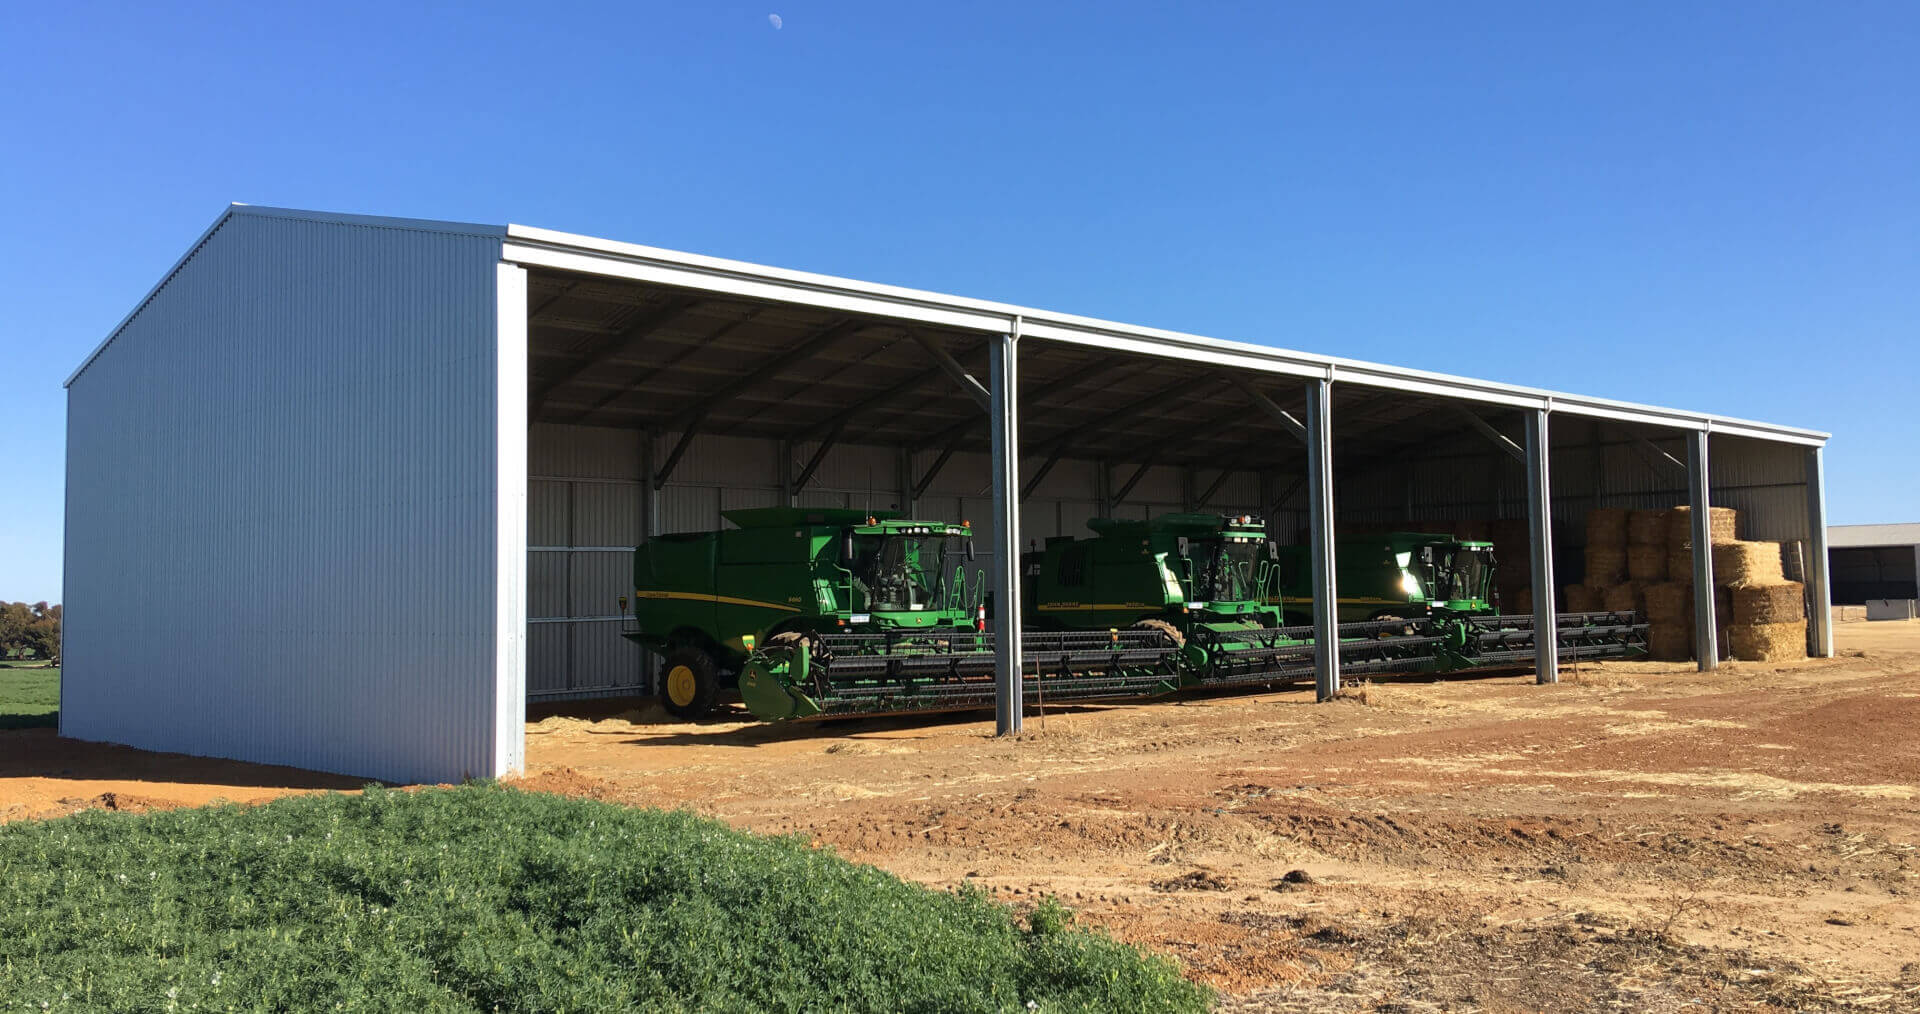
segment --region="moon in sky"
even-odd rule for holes
[[[778,30],[783,27],[783,20],[779,14],[768,14],[768,21],[774,29]]]

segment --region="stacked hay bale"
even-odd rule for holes
[[[1585,572],[1582,584],[1565,588],[1566,608],[1567,612],[1590,612],[1615,608],[1609,601],[1631,601],[1635,590],[1628,586],[1624,593],[1616,590],[1627,585],[1627,546],[1629,511],[1611,508],[1597,508],[1588,512],[1586,520]]]
[[[1783,575],[1781,547],[1779,543],[1735,541],[1712,546],[1716,584],[1725,591],[1730,622],[1725,631],[1726,647],[1734,658],[1752,661],[1772,661],[1805,657],[1807,629],[1803,583],[1786,581]]]
[[[1691,507],[1679,506],[1667,513],[1667,567],[1669,578],[1676,581],[1691,581],[1693,572],[1693,536]],[[1733,508],[1709,507],[1710,545],[1737,541],[1737,513]]]
[[[1693,600],[1691,584],[1677,581],[1669,581],[1651,585],[1645,593],[1645,609],[1648,619],[1648,649],[1650,658],[1661,661],[1687,661],[1693,658]]]

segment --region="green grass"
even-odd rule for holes
[[[58,723],[60,669],[55,668],[25,668],[17,664],[0,664],[0,730],[36,727],[55,727]]]
[[[1024,918],[975,892],[935,892],[788,838],[757,838],[689,813],[634,809],[478,784],[456,789],[296,797],[257,807],[227,806],[135,816],[95,811],[53,821],[0,824],[0,1009],[51,1010],[788,1011],[1027,1011],[1200,1011],[1210,998],[1163,960],[1073,926],[1065,910],[1048,903]]]

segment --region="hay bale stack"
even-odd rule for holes
[[[1712,546],[1714,581],[1717,586],[1730,588],[1756,584],[1784,584],[1780,544],[1764,542],[1740,542],[1736,541]]]
[[[1797,582],[1784,582],[1775,584],[1750,584],[1732,589],[1733,618],[1734,624],[1749,626],[1805,620],[1804,585]]]
[[[1718,544],[1737,541],[1737,512],[1734,508],[1718,507],[1709,507],[1709,530],[1711,543]],[[1670,547],[1686,548],[1692,546],[1692,527],[1691,506],[1681,506],[1673,509],[1668,516],[1668,535],[1666,540]]]
[[[1665,510],[1634,510],[1629,515],[1627,527],[1627,541],[1629,545],[1660,547],[1663,551],[1669,540],[1668,532],[1670,512]]]
[[[1510,610],[1502,610],[1522,615],[1531,614],[1534,610],[1534,605],[1531,587],[1522,587],[1516,590],[1511,600],[1512,605]]]
[[[1681,662],[1693,659],[1693,631],[1690,623],[1671,621],[1666,623],[1656,622],[1650,624],[1648,632],[1648,658],[1659,661]]]
[[[1729,638],[1732,657],[1748,661],[1776,661],[1806,657],[1807,623],[1803,620],[1787,622],[1736,625],[1730,629]]]
[[[1649,583],[1664,581],[1669,577],[1668,564],[1668,551],[1665,545],[1630,544],[1627,549],[1627,573],[1629,578],[1635,581]]]
[[[1690,625],[1693,612],[1692,585],[1681,582],[1665,582],[1647,586],[1644,596],[1644,607],[1651,624],[1684,623]]]
[[[1563,599],[1565,611],[1571,613],[1596,612],[1603,608],[1604,589],[1586,585],[1569,585],[1563,589]]]
[[[1629,512],[1623,509],[1611,508],[1596,508],[1589,511],[1586,518],[1586,542],[1588,546],[1606,546],[1619,547],[1627,544]]]
[[[1693,578],[1693,560],[1691,548],[1670,544],[1667,550],[1667,575],[1669,580],[1691,582]]]
[[[1640,610],[1644,604],[1643,595],[1643,585],[1636,582],[1628,581],[1608,587],[1604,592],[1601,599],[1601,608],[1613,612],[1634,612]]]
[[[1623,582],[1627,576],[1627,552],[1624,545],[1590,544],[1585,549],[1586,570],[1583,582],[1590,586],[1609,586]]]

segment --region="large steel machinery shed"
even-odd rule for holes
[[[650,675],[642,653],[619,637],[617,597],[629,591],[632,549],[653,534],[719,528],[722,509],[780,504],[888,508],[972,524],[999,612],[1000,728],[1017,729],[1018,552],[1028,540],[1083,532],[1091,516],[1145,517],[1182,508],[1263,515],[1278,538],[1312,546],[1319,693],[1334,693],[1340,679],[1329,592],[1337,526],[1391,520],[1434,529],[1463,518],[1530,518],[1533,588],[1569,583],[1590,507],[1739,506],[1751,538],[1806,541],[1813,601],[1827,602],[1820,432],[1422,372],[548,231],[232,206],[69,379],[63,735],[411,782],[504,774],[522,767],[528,700],[639,693]],[[1714,665],[1713,595],[1695,606],[1701,665]],[[1540,638],[1535,666],[1544,682],[1557,674],[1554,638]],[[1814,608],[1810,647],[1831,654],[1827,610]],[[1534,595],[1536,627],[1553,630],[1554,595]],[[1711,588],[1710,554],[1698,553],[1694,587]],[[1279,322],[1253,340],[1299,340]]]

